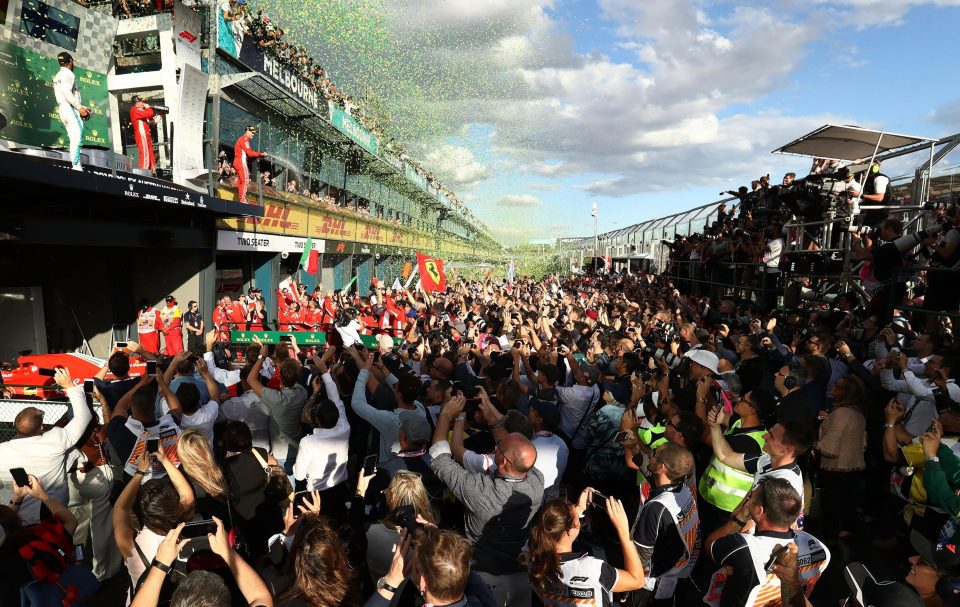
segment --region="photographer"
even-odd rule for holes
[[[869,206],[888,206],[892,200],[892,194],[889,177],[880,172],[880,163],[876,162],[870,167],[861,195],[861,204]],[[887,218],[888,212],[882,209],[864,211],[863,216],[864,226],[876,227]],[[858,182],[861,176],[857,175]]]
[[[879,239],[873,243],[866,236],[860,235],[870,248],[866,248],[855,238],[853,242],[856,258],[872,261],[873,276],[880,285],[867,307],[867,313],[883,315],[887,315],[888,311],[901,302],[908,291],[906,284],[910,277],[910,273],[903,270],[904,258],[907,253],[919,245],[932,245],[936,234],[940,232],[941,226],[934,226],[913,234],[901,235],[904,226],[899,219],[889,218],[879,222]]]
[[[960,205],[954,204],[945,211],[941,239],[933,245],[933,254],[927,274],[927,285],[925,293],[923,307],[932,311],[956,311],[960,305],[960,289],[957,288],[956,281],[959,275],[955,268],[960,260]],[[939,334],[944,331],[937,315],[930,313],[927,317],[927,331],[932,334]]]

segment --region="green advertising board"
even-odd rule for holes
[[[379,155],[379,143],[376,137],[362,126],[351,116],[338,106],[332,103],[330,105],[330,119],[332,124],[339,130],[345,134],[362,147],[373,155]]]
[[[254,337],[258,338],[263,344],[280,344],[280,336],[293,335],[298,346],[305,346],[324,345],[326,341],[326,332],[309,332],[305,331],[295,332],[267,331],[231,331],[230,336],[230,342],[234,344],[249,344],[254,343]],[[359,336],[365,347],[373,349],[376,345],[377,336]],[[403,340],[399,338],[394,338],[394,344],[399,345]]]
[[[67,147],[69,143],[66,132],[60,121],[53,88],[53,80],[60,67],[55,57],[46,57],[9,43],[0,42],[0,53],[4,57],[0,64],[0,110],[7,118],[8,124],[0,133],[0,138],[26,145],[54,147]],[[92,116],[84,123],[83,146],[107,148],[111,146],[107,76],[101,73],[90,71],[78,65],[75,69],[76,82],[83,105],[91,110]]]

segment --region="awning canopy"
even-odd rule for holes
[[[843,161],[853,161],[872,158],[875,149],[878,155],[893,150],[927,142],[934,143],[935,139],[882,132],[854,126],[825,125],[773,151],[773,153],[789,154]]]

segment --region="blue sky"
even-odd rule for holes
[[[721,190],[732,189],[768,172],[777,182],[785,171],[803,172],[810,167],[807,159],[771,155],[770,151],[828,122],[937,137],[960,131],[960,88],[950,69],[957,58],[960,0],[384,0],[384,13],[399,56],[397,79],[416,80],[418,66],[429,65],[433,81],[458,90],[427,89],[417,101],[442,126],[420,141],[410,141],[413,154],[455,191],[508,244],[542,237],[591,235],[590,204],[599,205],[601,232],[714,201]]]

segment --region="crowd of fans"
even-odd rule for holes
[[[383,129],[374,113],[362,102],[336,87],[323,67],[311,56],[306,47],[292,42],[286,30],[276,25],[261,7],[253,10],[249,3],[232,0],[227,4],[220,7],[228,24],[242,32],[244,37],[249,36],[262,51],[269,54],[295,72],[318,94],[322,95],[325,100],[338,106],[370,132],[375,135],[386,150],[413,168],[433,190],[438,192],[449,201],[453,209],[473,222],[479,221],[465,204],[418,161],[408,154],[404,145]],[[304,196],[316,197],[312,189],[306,187]]]
[[[132,342],[110,356],[89,387],[59,369],[54,378],[70,402],[70,413],[52,427],[40,408],[26,407],[15,418],[16,437],[0,445],[0,479],[15,486],[9,505],[0,507],[0,558],[14,583],[3,584],[3,605],[19,600],[20,589],[51,594],[64,604],[111,604],[93,595],[97,581],[120,577],[133,605],[584,605],[805,605],[823,573],[843,573],[859,605],[956,605],[960,559],[954,543],[960,532],[956,440],[960,430],[960,358],[949,332],[929,332],[918,315],[875,313],[844,297],[835,309],[773,313],[680,291],[669,277],[609,275],[455,283],[442,294],[372,287],[368,294],[307,292],[294,285],[276,292],[284,313],[298,313],[303,302],[329,336],[326,348],[300,347],[295,341],[232,348],[216,328],[186,352],[164,357]],[[905,565],[901,583],[873,564],[848,563],[850,545],[873,540]],[[85,526],[93,555],[74,560],[73,536]],[[346,337],[349,324],[378,337],[369,351]],[[156,374],[130,375],[131,357],[158,361]],[[287,316],[281,330],[297,331],[304,320]],[[90,412],[94,400],[103,412],[103,425]]]
[[[767,313],[777,308],[779,296],[787,290],[789,304],[799,298],[831,302],[835,294],[827,291],[847,271],[871,298],[867,306],[869,312],[887,316],[896,306],[911,305],[934,311],[956,311],[960,302],[960,292],[950,284],[960,260],[960,210],[956,204],[914,208],[911,213],[890,213],[882,208],[893,204],[890,181],[876,164],[863,175],[822,162],[815,162],[812,174],[797,182],[794,173],[786,173],[780,185],[771,186],[767,175],[736,191],[720,192],[739,199],[729,209],[725,202],[718,207],[716,217],[700,234],[677,235],[670,242],[668,273],[695,295],[702,294],[718,300],[722,292],[731,290],[734,297]],[[942,332],[950,319],[931,314],[924,316],[931,332]],[[850,263],[846,264],[846,234],[850,234]],[[787,273],[798,278],[785,284],[784,277]],[[909,220],[920,213],[919,223]]]

